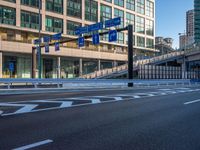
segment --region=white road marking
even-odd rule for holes
[[[3,114],[3,111],[0,110],[0,115]]]
[[[62,104],[58,107],[62,108],[69,107],[71,106],[73,102],[71,101],[56,101],[42,100],[37,100],[33,102],[35,102],[49,103],[60,103]]]
[[[8,103],[10,104],[6,103],[0,103],[0,106],[9,106],[13,107],[11,106],[18,107],[23,107],[21,108],[14,113],[17,114],[22,113],[29,112],[34,109],[34,108],[38,106],[39,105],[31,104],[12,104]]]
[[[185,102],[184,105],[192,104],[195,103],[200,102],[200,99],[197,99],[197,100]]]
[[[53,142],[53,140],[48,139],[43,141],[42,141],[31,144],[17,148],[13,149],[14,150],[25,150],[29,149],[40,146],[46,144]]]
[[[100,99],[91,99],[93,105],[94,104],[101,103]]]

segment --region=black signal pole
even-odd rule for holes
[[[128,79],[132,80],[133,78],[133,25],[128,25]],[[129,82],[128,85],[128,87],[133,87],[133,82]]]

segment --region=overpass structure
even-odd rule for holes
[[[144,79],[184,79],[199,78],[200,70],[200,49],[197,47],[191,50],[185,51],[178,51],[159,56],[153,57],[149,59],[139,60],[134,60],[133,63],[134,76],[135,78]],[[96,71],[92,73],[81,76],[79,77],[81,78],[89,79],[116,78],[123,78],[127,76],[127,67],[128,69],[127,63],[123,65],[112,68]]]

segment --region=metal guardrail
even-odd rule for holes
[[[184,85],[186,84],[189,85],[191,84],[190,80],[187,79],[183,80],[184,79],[179,80],[175,79],[165,80],[138,80],[120,79],[0,79],[0,84],[5,86],[6,85],[9,90],[13,84],[30,84],[34,85],[34,88],[38,88],[38,85],[49,84],[55,84],[59,89],[61,84],[63,88],[64,87],[69,87],[73,86],[77,87],[82,86],[86,87],[89,86],[97,86],[95,87],[104,86],[106,87],[111,86],[127,86],[128,83],[132,83],[136,86],[150,86],[169,85],[175,85],[179,84]]]

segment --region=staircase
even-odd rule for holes
[[[93,72],[93,73],[83,75],[78,78],[82,78],[87,79],[92,79],[97,78],[95,79],[102,78],[109,78],[122,75],[125,74],[127,74],[128,66],[128,64],[124,64],[124,65],[119,66],[107,69],[105,69]],[[140,65],[154,64],[158,64],[171,59],[175,59],[184,55],[184,51],[178,51],[176,52],[175,52],[159,56],[154,57],[149,59],[133,61],[133,70],[138,70]]]

